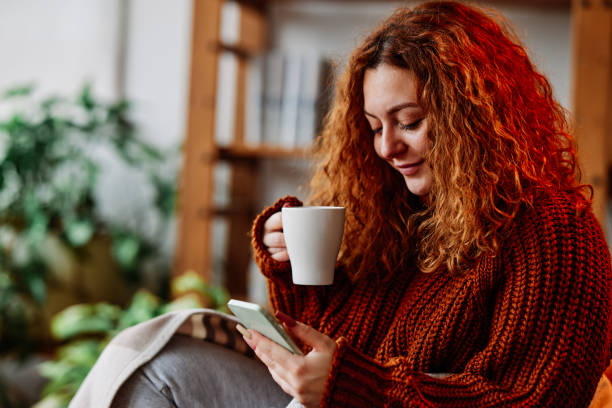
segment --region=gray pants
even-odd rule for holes
[[[112,407],[159,408],[175,407],[180,408],[203,407],[223,407],[238,408],[245,407],[284,408],[292,399],[274,381],[264,365],[257,360],[249,358],[231,350],[208,342],[181,335],[175,335],[154,359],[136,371],[121,387],[113,401]]]

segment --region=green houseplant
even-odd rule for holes
[[[136,292],[127,308],[123,309],[117,306],[106,303],[84,304],[74,305],[57,314],[52,321],[52,333],[55,338],[64,343],[56,352],[53,360],[43,363],[40,367],[41,374],[49,380],[42,393],[42,399],[34,408],[62,408],[67,406],[106,345],[119,331],[167,312],[181,309],[203,307],[213,308],[227,312],[226,306],[229,296],[225,289],[209,285],[200,277],[194,273],[187,273],[174,279],[171,285],[175,300],[166,302],[148,291],[142,290]]]
[[[145,236],[142,232],[106,218],[98,211],[98,198],[95,193],[102,166],[92,152],[104,148],[125,164],[145,175],[154,190],[153,206],[160,220],[158,235],[163,235],[173,211],[176,173],[167,169],[168,156],[176,153],[163,152],[138,137],[134,124],[128,118],[129,103],[123,101],[104,103],[95,98],[90,86],[85,86],[75,99],[56,97],[36,100],[32,87],[16,88],[5,93],[0,101],[5,105],[14,106],[9,115],[0,119],[0,354],[13,353],[24,354],[32,349],[34,334],[45,332],[43,314],[49,298],[49,282],[71,269],[83,269],[87,264],[98,263],[98,253],[105,253],[110,262],[108,268],[118,270],[126,285],[115,285],[137,287],[142,277],[142,271],[156,259],[162,275],[167,276],[168,263],[161,259],[160,243]],[[88,297],[76,285],[72,301],[87,301]]]

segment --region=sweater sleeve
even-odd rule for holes
[[[411,365],[402,357],[379,362],[354,349],[345,338],[340,338],[327,382],[322,406],[415,407],[587,407],[600,377],[610,359],[611,272],[610,255],[600,227],[590,211],[578,216],[575,211],[546,208],[524,218],[510,243],[502,252],[503,278],[495,297],[489,337],[485,346],[468,361],[461,373],[439,378],[410,370]]]
[[[263,243],[264,222],[272,215],[281,210],[286,203],[292,206],[302,206],[302,202],[293,196],[286,196],[267,208],[255,219],[252,229],[252,243],[255,260],[261,272],[267,278],[268,295],[271,306],[276,310],[280,310],[302,322],[312,325],[317,325],[330,294],[337,293],[339,286],[346,284],[348,280],[342,272],[337,268],[333,285],[323,286],[294,285],[292,281],[290,261],[281,262],[274,260]]]
[[[275,260],[270,254],[263,243],[264,223],[274,214],[280,211],[285,204],[292,206],[302,206],[302,202],[296,198],[291,196],[287,196],[278,200],[271,206],[263,210],[256,218],[253,224],[251,233],[252,239],[252,244],[255,261],[263,275],[267,278],[274,281],[281,286],[287,287],[291,284],[290,265],[289,261],[283,262]]]

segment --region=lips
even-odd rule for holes
[[[413,163],[404,164],[398,165],[395,166],[401,174],[405,175],[411,175],[416,173],[424,162],[424,160],[420,160],[420,161]]]

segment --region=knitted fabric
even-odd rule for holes
[[[415,269],[402,271],[386,282],[379,282],[374,276],[352,283],[339,266],[332,286],[301,286],[291,284],[290,262],[279,262],[270,257],[262,242],[263,222],[285,204],[302,205],[296,198],[286,197],[262,212],[255,221],[252,232],[255,258],[267,280],[271,305],[335,339],[338,345],[326,385],[322,407],[587,407],[601,376],[610,361],[610,322],[612,274],[609,251],[599,225],[589,210],[578,216],[568,196],[561,193],[552,193],[538,200],[534,207],[522,211],[513,230],[496,256],[484,256],[472,267],[458,274],[443,272],[424,274]],[[442,379],[425,373],[454,373]]]

